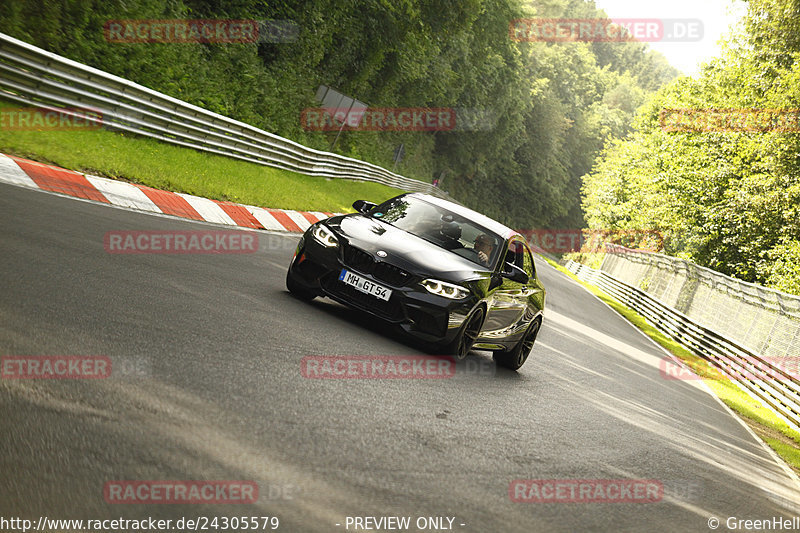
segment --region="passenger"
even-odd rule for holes
[[[483,232],[477,236],[474,241],[474,245],[473,249],[477,254],[479,262],[485,266],[489,266],[489,262],[493,254],[494,248],[494,244],[493,239]]]

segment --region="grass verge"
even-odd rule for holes
[[[0,152],[55,165],[77,171],[136,183],[160,189],[191,194],[203,197],[265,207],[314,211],[343,212],[352,211],[351,204],[358,199],[380,202],[403,192],[377,183],[337,179],[326,179],[259,165],[172,145],[147,138],[104,130],[68,131],[39,130],[27,131],[0,129]],[[19,107],[0,100],[0,108]]]
[[[689,351],[654,327],[642,316],[621,303],[598,288],[579,279],[565,268],[549,258],[542,256],[550,265],[582,285],[664,348],[680,359],[695,371],[700,370],[699,374],[712,391],[729,407],[741,417],[749,427],[777,453],[796,473],[800,473],[800,434],[789,426],[771,411],[746,394],[733,383],[711,368],[703,359]]]

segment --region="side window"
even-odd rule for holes
[[[523,269],[532,280],[536,274],[535,267],[530,250],[525,245],[524,250],[524,264]]]
[[[515,252],[514,248],[515,244],[513,242],[509,244],[508,252],[507,250],[504,260],[505,263],[512,263],[512,265],[515,261]]]
[[[517,240],[512,240],[509,244],[508,250],[506,254],[505,261],[507,263],[511,263],[518,267],[522,269],[524,268],[524,246],[521,242]]]

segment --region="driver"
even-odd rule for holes
[[[475,237],[473,250],[475,251],[481,264],[485,266],[489,266],[489,261],[492,256],[494,249],[494,244],[493,239],[484,233],[482,233]]]

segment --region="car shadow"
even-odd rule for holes
[[[411,336],[406,333],[398,326],[390,324],[362,311],[348,307],[327,297],[318,297],[311,301],[303,301],[285,290],[275,294],[287,302],[294,301],[324,314],[331,320],[350,324],[412,349],[420,354],[435,357],[447,356],[435,347]],[[456,376],[474,376],[491,377],[503,380],[516,381],[523,378],[518,372],[497,365],[492,356],[492,352],[484,350],[473,350],[468,357],[460,361],[455,361],[456,369]]]

